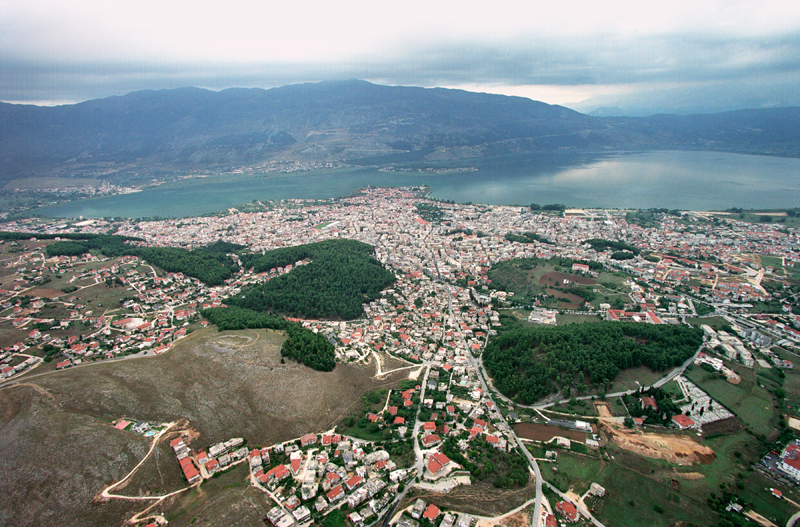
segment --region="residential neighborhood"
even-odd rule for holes
[[[181,273],[167,272],[136,256],[108,258],[96,253],[48,257],[44,248],[50,241],[35,236],[75,233],[135,236],[146,246],[195,248],[221,241],[242,244],[255,253],[335,238],[355,239],[375,246],[375,259],[395,274],[396,281],[363,307],[364,316],[353,321],[288,318],[333,343],[337,362],[376,366],[375,378],[402,371],[405,381],[379,393],[379,401],[348,424],[329,430],[311,430],[287,442],[253,446],[234,429],[227,441],[208,444],[187,434],[169,442],[187,486],[198,486],[235,466],[248,466],[250,485],[265,495],[271,507],[265,520],[276,527],[314,524],[339,510],[353,527],[376,525],[474,527],[482,517],[405,496],[412,490],[446,494],[456,488],[484,483],[503,488],[537,485],[536,495],[522,507],[534,527],[581,522],[601,525],[586,503],[603,504],[606,489],[577,499],[551,484],[558,457],[538,457],[538,448],[596,452],[619,437],[601,427],[622,427],[623,421],[647,433],[700,433],[739,415],[705,390],[690,367],[736,385],[743,369],[785,371],[794,368],[793,356],[800,351],[799,291],[788,279],[800,270],[798,232],[772,224],[753,224],[697,212],[668,213],[655,228],[629,222],[625,211],[569,210],[550,215],[525,207],[434,202],[412,188],[369,188],[349,198],[325,201],[284,200],[251,212],[228,211],[217,215],[169,220],[101,220],[71,222],[30,219],[5,223],[5,230],[32,233],[30,240],[3,241],[3,275],[0,279],[0,323],[4,329],[0,375],[7,383],[24,376],[90,367],[103,361],[144,360],[166,353],[210,324],[202,314],[252,285],[275,279],[309,263],[304,260],[258,273],[241,268],[221,285],[211,286]],[[534,405],[520,405],[495,391],[480,356],[507,316],[531,325],[557,326],[567,319],[676,326],[698,319],[706,341],[693,357],[664,380],[596,394],[558,393]],[[497,264],[519,260],[570,262],[541,278],[542,290],[518,303],[523,294],[499,287],[489,275]],[[121,431],[157,439],[168,426],[119,415],[111,425]],[[786,480],[800,481],[792,466],[798,453],[788,446],[769,467]],[[525,437],[514,427],[521,422],[559,430],[541,440]],[[623,252],[596,240],[624,244]],[[597,409],[599,403],[615,410],[606,415]],[[612,408],[605,395],[624,401]],[[540,462],[552,473],[540,475]]]

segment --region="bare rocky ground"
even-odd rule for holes
[[[289,361],[282,365],[279,350],[284,337],[281,333],[265,330],[218,333],[211,328],[196,332],[166,354],[159,357],[93,365],[29,378],[22,385],[0,388],[0,452],[4,477],[0,483],[0,523],[8,525],[121,525],[125,519],[145,506],[113,500],[107,503],[94,503],[93,498],[104,486],[125,476],[147,452],[151,440],[111,428],[111,421],[123,417],[158,422],[186,419],[200,435],[192,447],[203,447],[235,436],[245,437],[251,445],[268,444],[331,428],[358,400],[363,391],[379,386],[389,386],[398,379],[373,380],[374,366],[338,365],[332,373],[317,372]],[[163,446],[121,492],[129,496],[152,494],[178,489],[184,484],[168,446]],[[247,517],[260,515],[244,501],[256,499],[242,488],[235,492],[224,492],[230,510],[225,517],[226,524],[238,524],[236,509]],[[233,495],[241,496],[242,506],[230,502]],[[198,512],[197,521],[205,521],[202,512]],[[212,494],[210,500],[223,499]]]

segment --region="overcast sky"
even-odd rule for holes
[[[559,105],[592,99],[622,102],[661,93],[702,93],[712,97],[735,92],[769,93],[767,104],[797,104],[800,90],[800,2],[784,0],[557,1],[468,1],[406,0],[402,2],[232,0],[209,2],[198,0],[0,0],[0,101],[45,104],[72,102],[148,89],[199,86],[217,90],[229,87],[270,87],[301,82],[359,78],[382,84],[453,87],[523,96]]]

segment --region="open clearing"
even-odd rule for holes
[[[584,276],[563,273],[554,271],[544,274],[539,280],[539,284],[551,287],[560,287],[564,286],[564,281],[566,281],[582,285],[593,285],[597,283],[595,280]]]
[[[518,423],[513,426],[516,433],[522,438],[545,442],[557,436],[566,438],[582,442],[586,440],[587,434],[583,432],[548,425],[531,423]]]
[[[643,456],[656,459],[664,459],[672,463],[680,465],[688,465],[697,463],[706,464],[713,462],[716,456],[711,448],[699,444],[691,438],[685,436],[649,433],[638,433],[617,427],[601,421],[598,425],[603,432],[608,435],[611,440],[620,447]]]
[[[600,417],[607,418],[613,417],[609,404],[605,402],[595,402],[594,405]]]
[[[498,516],[521,506],[528,501],[535,498],[535,485],[532,477],[527,486],[521,488],[503,489],[495,488],[490,482],[483,482],[471,485],[457,487],[447,494],[442,494],[414,489],[409,492],[398,510],[413,503],[416,499],[420,498],[439,507],[482,516],[493,517]]]
[[[282,365],[279,349],[285,337],[279,332],[265,330],[218,333],[211,328],[195,332],[166,354],[157,357],[93,364],[26,378],[26,385],[0,388],[0,458],[15,461],[0,484],[0,523],[8,525],[118,525],[142,506],[117,500],[101,505],[92,505],[92,499],[104,486],[123,477],[145,456],[151,440],[112,428],[110,422],[123,416],[160,423],[185,419],[200,434],[192,447],[201,447],[237,436],[246,438],[251,445],[268,444],[331,428],[341,416],[350,412],[365,390],[391,386],[409,373],[405,371],[374,381],[375,365],[360,366],[340,364],[330,373],[318,372],[288,361]],[[134,476],[123,492],[127,495],[149,495],[182,487],[175,457],[166,446]]]

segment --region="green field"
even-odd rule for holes
[[[667,393],[672,393],[675,400],[679,400],[683,398],[683,393],[679,386],[675,380],[671,380],[665,384],[660,388]]]
[[[559,450],[558,472],[554,473],[550,465],[543,465],[543,477],[562,491],[572,489],[581,495],[593,481],[606,488],[606,496],[594,505],[595,515],[608,526],[644,525],[656,527],[680,525],[715,525],[716,515],[704,501],[670,488],[671,477],[662,477],[673,470],[664,464],[611,448],[615,460],[611,462],[596,457],[580,455]],[[664,512],[658,513],[656,507]]]
[[[693,368],[687,371],[685,375],[716,400],[735,413],[739,419],[749,426],[757,434],[768,436],[776,430],[777,418],[774,406],[773,397],[768,391],[757,384],[755,374],[752,370],[734,367],[735,371],[742,377],[742,382],[737,385],[732,384],[716,375],[711,374],[700,368]]]
[[[717,458],[712,464],[691,468],[704,475],[703,479],[682,481],[681,490],[705,498],[712,492],[718,492],[721,485],[726,485],[755,511],[771,519],[780,525],[784,525],[788,519],[795,511],[789,502],[774,499],[768,489],[772,487],[778,487],[791,499],[798,500],[796,489],[782,486],[750,469],[750,462],[759,458],[763,448],[757,440],[743,430],[733,434],[718,436],[704,442],[715,451]]]
[[[609,393],[638,389],[639,385],[644,386],[649,386],[667,375],[668,371],[660,372],[655,372],[645,366],[641,366],[636,368],[629,368],[621,371],[614,380],[612,389],[609,390]]]
[[[583,323],[598,322],[602,320],[598,315],[582,315],[558,314],[556,318],[557,325],[565,325],[577,323]]]
[[[723,219],[727,219],[749,223],[762,224],[776,223],[790,227],[796,227],[800,226],[800,217],[788,217],[784,210],[778,211],[754,211],[745,211],[741,214],[723,213],[718,213],[713,215]],[[761,220],[761,216],[769,216],[772,220],[765,222]]]

